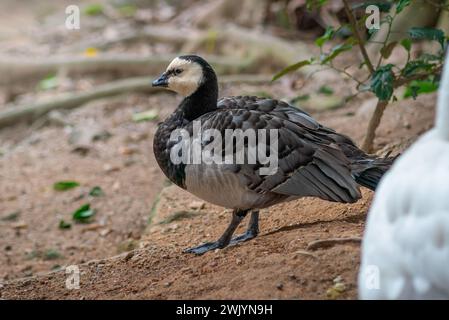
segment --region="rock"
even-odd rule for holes
[[[193,201],[189,204],[189,208],[195,210],[200,210],[204,208],[205,206],[205,202],[201,201]]]
[[[112,231],[109,229],[104,229],[99,232],[99,233],[101,237],[104,237],[110,233]]]
[[[112,165],[108,163],[105,163],[103,166],[103,170],[108,173],[116,171],[119,171],[120,169],[121,168],[117,165]]]
[[[112,186],[113,191],[117,191],[119,190],[121,186],[119,181],[116,181]]]
[[[333,280],[334,284],[341,283],[343,282],[343,280],[341,276],[340,275],[338,276]]]
[[[120,154],[125,155],[131,155],[139,152],[139,148],[137,146],[133,145],[131,147],[131,145],[129,146],[121,146],[118,151]]]
[[[130,260],[134,255],[135,254],[134,251],[130,251],[125,255],[124,260],[126,261]]]

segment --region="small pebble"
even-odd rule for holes
[[[193,201],[189,204],[189,208],[193,210],[200,210],[204,208],[205,204],[205,202],[201,201]]]

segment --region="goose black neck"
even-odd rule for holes
[[[181,103],[178,108],[182,111],[184,118],[189,121],[192,121],[204,114],[213,111],[217,108],[218,90],[218,86],[217,79],[214,73],[206,75],[206,76],[204,81],[193,94],[185,98]]]

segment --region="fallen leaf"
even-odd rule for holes
[[[40,81],[38,85],[38,88],[42,90],[47,90],[55,88],[58,86],[58,80],[56,76],[57,75],[52,74],[48,76]]]
[[[62,229],[67,229],[71,228],[71,223],[69,223],[63,220],[60,220],[59,224],[59,228]]]
[[[78,182],[74,181],[61,181],[54,183],[53,188],[54,190],[59,191],[65,191],[79,186],[80,185]]]
[[[96,48],[90,47],[88,48],[86,48],[83,54],[84,56],[89,57],[96,57],[98,54],[98,50]]]
[[[89,194],[89,195],[95,197],[103,196],[104,194],[103,190],[98,186],[93,187],[90,191]]]
[[[158,111],[154,109],[152,109],[150,110],[133,114],[132,116],[132,120],[135,122],[148,121],[157,119],[158,115]]]
[[[12,228],[17,229],[24,229],[28,227],[27,223],[26,223],[22,221],[19,222],[11,224]]]
[[[86,15],[93,16],[99,15],[103,13],[103,5],[98,3],[94,3],[89,5],[84,8],[84,12]]]
[[[74,220],[84,223],[89,221],[91,217],[93,217],[94,216],[96,212],[95,210],[90,208],[90,204],[85,204],[76,210],[72,215]]]

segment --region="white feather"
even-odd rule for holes
[[[168,66],[166,71],[177,69],[182,70],[182,73],[178,75],[170,77],[168,81],[168,88],[184,96],[188,96],[196,91],[203,80],[203,72],[201,67],[198,63],[176,57]]]
[[[359,276],[359,296],[363,299],[449,299],[449,68],[446,63],[440,87],[435,128],[421,138],[398,159],[379,185],[369,214],[362,247],[362,260]]]

